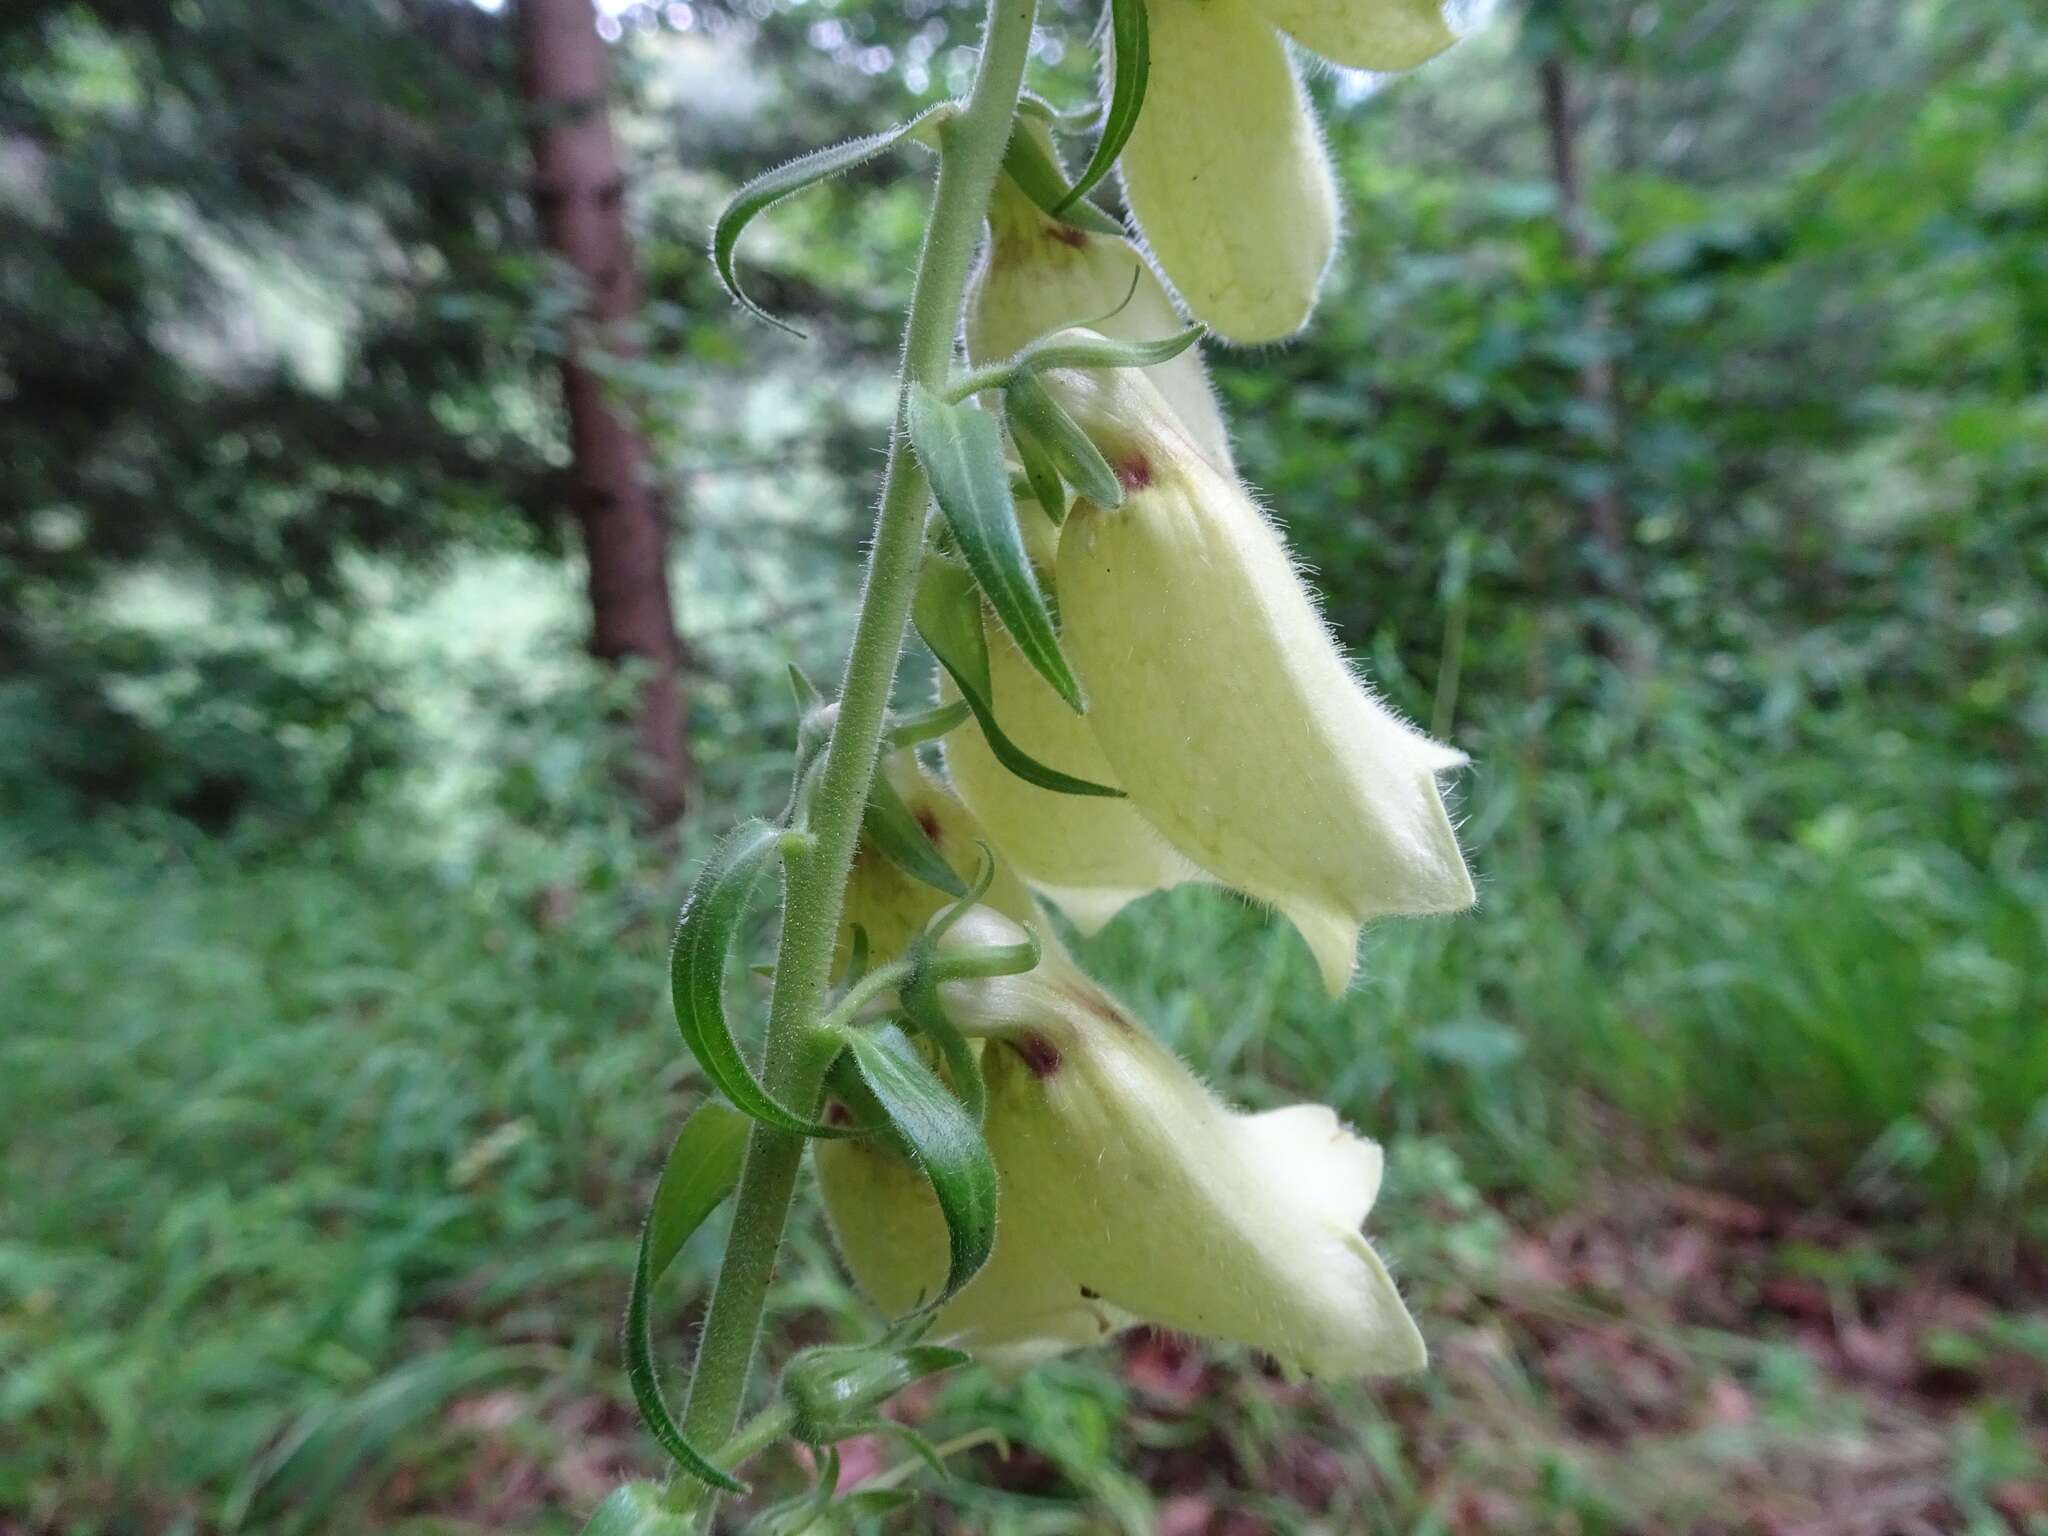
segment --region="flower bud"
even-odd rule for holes
[[[984,845],[997,863],[993,881],[981,903],[1019,924],[1030,924],[1046,946],[1058,944],[1040,918],[1030,893],[1003,858],[998,845],[951,792],[920,766],[913,751],[904,749],[886,758],[880,770],[932,844],[963,883],[971,884],[980,871]],[[838,970],[850,955],[852,926],[864,928],[872,954],[883,959],[902,954],[934,914],[951,903],[952,897],[906,872],[863,838],[858,845],[844,900],[834,964]]]
[[[998,1240],[989,1265],[938,1317],[937,1332],[975,1350],[1016,1357],[1092,1342],[1133,1320],[1243,1342],[1309,1374],[1340,1376],[1416,1370],[1426,1362],[1422,1342],[1383,1266],[1357,1229],[1379,1188],[1381,1155],[1322,1106],[1302,1105],[1254,1116],[1232,1112],[1063,956],[1050,955],[1029,974],[945,983],[943,1005],[962,1030],[987,1037],[982,1056],[990,1090],[985,1130],[1002,1178]],[[944,1230],[917,1173],[884,1147],[833,1142],[816,1150],[834,1232],[857,1279],[887,1307],[931,1294],[944,1270]],[[1015,931],[999,917],[977,910],[947,942],[990,944]]]
[[[1336,245],[1337,205],[1330,169],[1308,104],[1279,35],[1245,0],[1147,0],[1151,61],[1145,105],[1120,158],[1126,199],[1154,256],[1193,315],[1230,340],[1255,344],[1285,338],[1305,323]]]
[[[945,738],[946,771],[961,798],[1004,851],[1022,877],[1060,907],[1085,934],[1095,932],[1129,901],[1203,875],[1173,850],[1126,799],[1070,795],[1041,788],[1013,774],[998,762],[977,725],[968,721]],[[1048,766],[1089,781],[1115,786],[1116,780],[1085,718],[1074,713],[1037,674],[999,625],[987,625],[994,711],[1003,730],[1020,749]],[[942,701],[958,696],[947,679],[941,686]]]
[[[1092,702],[1085,720],[1131,804],[1182,853],[1215,877],[1284,912],[1309,942],[1333,996],[1350,980],[1361,924],[1375,916],[1462,910],[1475,895],[1435,778],[1465,759],[1409,727],[1367,691],[1337,651],[1279,536],[1243,488],[1188,449],[1158,394],[1135,370],[1054,372],[1046,384],[1098,444],[1128,490],[1115,511],[1077,500],[1062,530],[1057,569],[1065,650]]]
[[[998,182],[989,216],[991,238],[971,287],[967,304],[966,337],[969,359],[977,364],[998,361],[1042,336],[1066,326],[1091,324],[1113,340],[1154,341],[1179,333],[1183,325],[1155,272],[1131,243],[1115,236],[1081,230],[1046,215],[1005,178]],[[1198,350],[1192,348],[1147,371],[1184,423],[1199,450],[1226,473],[1232,466],[1227,430]],[[1027,122],[1022,131],[1044,133],[1041,125]]]

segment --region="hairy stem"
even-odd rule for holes
[[[810,813],[811,845],[791,859],[763,1065],[767,1086],[786,1103],[815,1107],[834,1050],[818,1029],[844,891],[873,774],[924,545],[928,481],[908,447],[903,411],[911,383],[941,386],[951,370],[967,278],[1019,97],[1037,0],[990,0],[979,70],[964,110],[944,126],[940,171],[906,325],[899,405],[860,608],[840,696],[839,710]],[[685,1433],[699,1445],[721,1446],[733,1432],[753,1360],[767,1291],[779,1251],[803,1151],[802,1139],[757,1123],[750,1136],[732,1230],[698,1352],[685,1419]]]

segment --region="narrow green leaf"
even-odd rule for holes
[[[760,871],[778,855],[784,829],[756,819],[737,828],[711,855],[684,905],[671,953],[672,998],[680,1032],[712,1082],[742,1113],[797,1135],[831,1137],[863,1134],[860,1128],[832,1127],[815,1122],[778,1102],[759,1081],[738,1045],[725,1012],[723,994],[724,969]]]
[[[1012,181],[1042,212],[1084,232],[1122,238],[1123,228],[1088,200],[1074,198],[1064,173],[1035,132],[1029,131],[1020,121],[1006,148],[1003,166]]]
[[[938,999],[935,982],[920,976],[904,987],[901,1000],[906,1020],[937,1048],[949,1074],[954,1092],[977,1126],[985,1122],[986,1086],[978,1054],[945,1013]]]
[[[1048,450],[1036,433],[1018,419],[1012,418],[1008,421],[1011,441],[1015,449],[1033,500],[1056,526],[1062,525],[1066,516],[1067,502],[1063,482]]]
[[[1109,172],[1134,129],[1144,101],[1149,70],[1149,31],[1145,0],[1110,0],[1110,27],[1113,57],[1112,95],[1103,116],[1101,132],[1091,158],[1067,196],[1070,201],[1085,197]]]
[[[1052,617],[1025,550],[1002,455],[1000,429],[992,415],[975,405],[949,405],[920,384],[912,387],[907,414],[911,441],[932,482],[935,497],[971,573],[1024,656],[1076,713],[1085,711],[1080,688],[1058,644]]]
[[[910,120],[884,131],[815,150],[755,177],[740,188],[720,214],[714,228],[711,253],[721,281],[732,298],[755,316],[797,336],[804,334],[758,306],[739,286],[735,269],[735,249],[740,236],[755,217],[783,199],[873,159],[928,126],[935,115],[955,110],[945,102]]]
[[[661,1175],[642,1234],[624,1328],[624,1348],[629,1384],[648,1430],[665,1451],[692,1477],[729,1492],[744,1492],[744,1485],[722,1470],[683,1436],[670,1414],[660,1384],[652,1341],[651,1296],[655,1284],[691,1235],[737,1185],[748,1129],[747,1118],[728,1106],[713,1102],[702,1105],[683,1126]],[[630,1532],[641,1527],[621,1522],[617,1529]],[[621,1501],[628,1491],[621,1488],[612,1498]],[[622,1505],[618,1513],[622,1522],[629,1511]]]
[[[718,1207],[736,1185],[750,1128],[748,1118],[730,1105],[712,1099],[701,1104],[685,1122],[665,1162],[650,1206],[646,1232],[652,1283],[660,1281],[696,1229]]]
[[[1121,790],[1069,775],[1040,762],[1015,745],[1002,730],[993,711],[991,674],[980,598],[971,575],[957,563],[936,554],[927,557],[914,606],[914,620],[921,638],[955,683],[997,760],[1005,769],[1025,781],[1057,793],[1114,798],[1124,797]]]
[[[1014,434],[1020,430],[1038,437],[1062,475],[1080,495],[1099,506],[1112,509],[1122,504],[1124,489],[1106,460],[1081,428],[1030,373],[1018,376],[1005,390],[1006,414]]]
[[[1166,337],[1147,341],[1118,340],[1103,336],[1036,342],[1021,350],[1013,361],[1020,372],[1036,373],[1055,368],[1094,367],[1098,368],[1149,367],[1165,362],[1188,350],[1204,333],[1204,328],[1196,324]]]
[[[938,851],[884,774],[877,773],[873,779],[861,829],[868,841],[907,874],[954,897],[965,896],[967,887]]]
[[[892,1024],[879,1031],[852,1035],[850,1050],[858,1072],[930,1181],[949,1233],[949,1267],[944,1289],[925,1306],[932,1311],[956,1294],[986,1262],[994,1242],[997,1202],[997,1176],[992,1157],[974,1118],[922,1060],[901,1030]]]

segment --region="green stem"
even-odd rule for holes
[[[964,110],[943,127],[940,171],[906,325],[899,405],[862,599],[832,735],[809,815],[813,844],[789,860],[781,941],[764,1053],[764,1080],[785,1103],[815,1106],[835,1049],[818,1028],[845,887],[873,774],[923,550],[929,483],[908,447],[903,411],[911,383],[941,387],[952,369],[967,279],[1019,98],[1037,0],[990,0],[980,65]],[[757,1124],[750,1135],[732,1229],[698,1351],[683,1428],[697,1445],[722,1445],[732,1433],[750,1372],[763,1310],[803,1155],[803,1139]]]

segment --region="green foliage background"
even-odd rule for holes
[[[1888,1506],[1899,1466],[1935,1529],[2038,1529],[2048,1511],[2011,1493],[2040,1477],[2048,1131],[2048,885],[2042,866],[2048,667],[2048,31],[2022,2],[1636,0],[1505,8],[1452,56],[1402,82],[1316,77],[1349,202],[1349,240],[1311,332],[1259,356],[1212,356],[1246,468],[1326,592],[1333,624],[1392,702],[1472,753],[1459,807],[1483,898],[1475,915],[1375,932],[1358,989],[1327,1003],[1293,934],[1208,892],[1138,906],[1081,952],[1214,1081],[1259,1104],[1326,1098],[1394,1152],[1382,1234],[1443,1365],[1423,1384],[1302,1392],[1235,1358],[1195,1364],[1156,1341],[1008,1384],[970,1375],[922,1407],[940,1431],[995,1425],[1019,1448],[901,1528],[988,1531],[1720,1530]],[[456,0],[35,3],[0,22],[0,922],[0,1526],[34,1532],[570,1528],[616,1475],[651,1464],[625,1410],[612,1340],[639,1204],[695,1082],[662,1012],[661,949],[692,858],[740,812],[779,804],[792,734],[781,663],[831,676],[844,639],[922,199],[914,161],[885,161],[777,213],[747,242],[756,293],[814,333],[804,344],[740,321],[700,254],[719,199],[760,165],[892,119],[957,84],[977,17],[960,4],[687,4],[624,13],[622,129],[650,291],[642,360],[615,371],[655,440],[672,511],[702,791],[679,858],[634,838],[613,786],[612,680],[582,658],[550,375],[575,289],[532,250],[505,17]],[[1605,1231],[1640,1257],[1643,1191],[1679,1188],[1762,1212],[1762,1236],[1719,1229],[1720,1311],[1610,1276],[1528,1302],[1529,1249]],[[1578,84],[1589,260],[1567,240],[1534,85],[1546,57]],[[812,1234],[781,1287],[787,1345],[858,1327],[864,1314]],[[1951,1386],[1860,1376],[1843,1344],[1932,1288],[1971,1307],[1911,1331],[1909,1354]],[[1621,1321],[1677,1363],[1653,1412],[1618,1365],[1585,1366],[1559,1313]],[[1039,85],[1068,104],[1088,90],[1090,13],[1055,8]],[[710,1262],[708,1245],[673,1292],[669,1338],[683,1340]],[[1627,512],[1618,548],[1589,534],[1587,500],[1609,492]],[[1614,431],[1581,388],[1598,361],[1617,379]],[[1826,1339],[1770,1298],[1818,1287]]]

